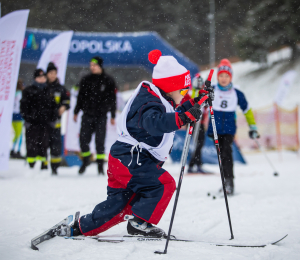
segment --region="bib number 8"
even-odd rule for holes
[[[228,104],[227,106],[227,102],[228,101],[224,100],[222,101],[220,106],[223,108],[227,108]]]

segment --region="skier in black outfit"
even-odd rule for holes
[[[96,157],[98,165],[98,174],[104,174],[103,169],[103,164],[105,157],[105,150],[104,145],[106,130],[107,112],[111,111],[111,124],[115,125],[116,97],[117,88],[113,78],[106,74],[103,68],[103,59],[99,57],[93,57],[90,62],[90,68],[91,74],[86,75],[81,79],[77,102],[74,112],[74,121],[76,122],[79,111],[83,110],[80,134],[80,145],[83,164],[79,170],[80,174],[84,173],[86,168],[90,162],[91,153],[89,149],[89,145],[93,133],[96,132],[96,149],[97,153]]]
[[[48,129],[49,139],[49,143],[51,158],[51,164],[52,174],[57,175],[57,170],[62,160],[61,155],[61,149],[62,145],[61,140],[61,116],[64,112],[70,108],[70,97],[69,93],[64,86],[61,85],[57,77],[57,68],[51,61],[47,68],[47,90],[50,96],[53,97],[56,103],[56,109],[58,112],[59,116],[56,121],[50,123]]]
[[[25,121],[26,135],[27,161],[32,169],[38,159],[42,161],[41,169],[47,169],[45,162],[46,162],[46,154],[49,138],[47,129],[50,122],[57,120],[58,116],[56,105],[54,100],[47,91],[46,86],[46,77],[44,72],[41,68],[34,71],[34,80],[33,84],[25,88],[23,92],[22,98],[20,101],[20,112]]]

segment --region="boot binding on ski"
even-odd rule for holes
[[[129,235],[140,235],[144,236],[151,237],[159,238],[166,237],[166,233],[161,229],[152,225],[152,224],[145,221],[135,216],[130,216],[126,215],[127,219],[129,218],[127,226],[127,230]]]

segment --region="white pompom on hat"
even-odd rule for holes
[[[156,64],[153,70],[152,79],[153,84],[167,93],[186,88],[191,86],[191,80],[190,73],[184,66],[180,65],[176,59],[172,56],[162,56],[161,50],[153,50],[148,54],[148,58],[151,63]]]

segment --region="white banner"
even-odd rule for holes
[[[73,35],[73,31],[68,31],[59,34],[49,42],[47,46],[43,52],[38,63],[37,68],[40,68],[46,71],[49,62],[53,62],[58,69],[58,74],[57,74],[60,84],[64,85],[65,81],[65,77],[70,46],[71,40]]]
[[[72,88],[70,92],[70,108],[68,112],[67,124],[65,136],[65,149],[69,151],[73,151],[80,152],[80,148],[79,137],[81,125],[81,118],[83,113],[81,110],[78,115],[77,122],[74,122],[73,118],[74,116],[74,109],[77,102],[78,90]],[[106,136],[105,143],[105,154],[108,155],[111,147],[118,137],[117,132],[116,125],[111,125],[110,121],[111,115],[108,111],[107,116]],[[93,134],[92,139],[90,143],[90,149],[91,153],[96,154],[95,143],[95,134]],[[121,101],[122,97],[117,94],[118,102],[116,103],[124,105]],[[116,113],[116,122],[118,118],[118,113]]]
[[[277,91],[277,94],[275,98],[275,103],[280,106],[281,106],[285,98],[288,94],[292,86],[297,73],[296,72],[295,70],[290,70],[283,74],[283,75],[281,78],[279,87]]]
[[[13,107],[18,76],[23,45],[29,10],[20,10],[8,14],[0,19],[0,170],[8,170],[9,153],[11,138],[10,132],[11,130]]]

